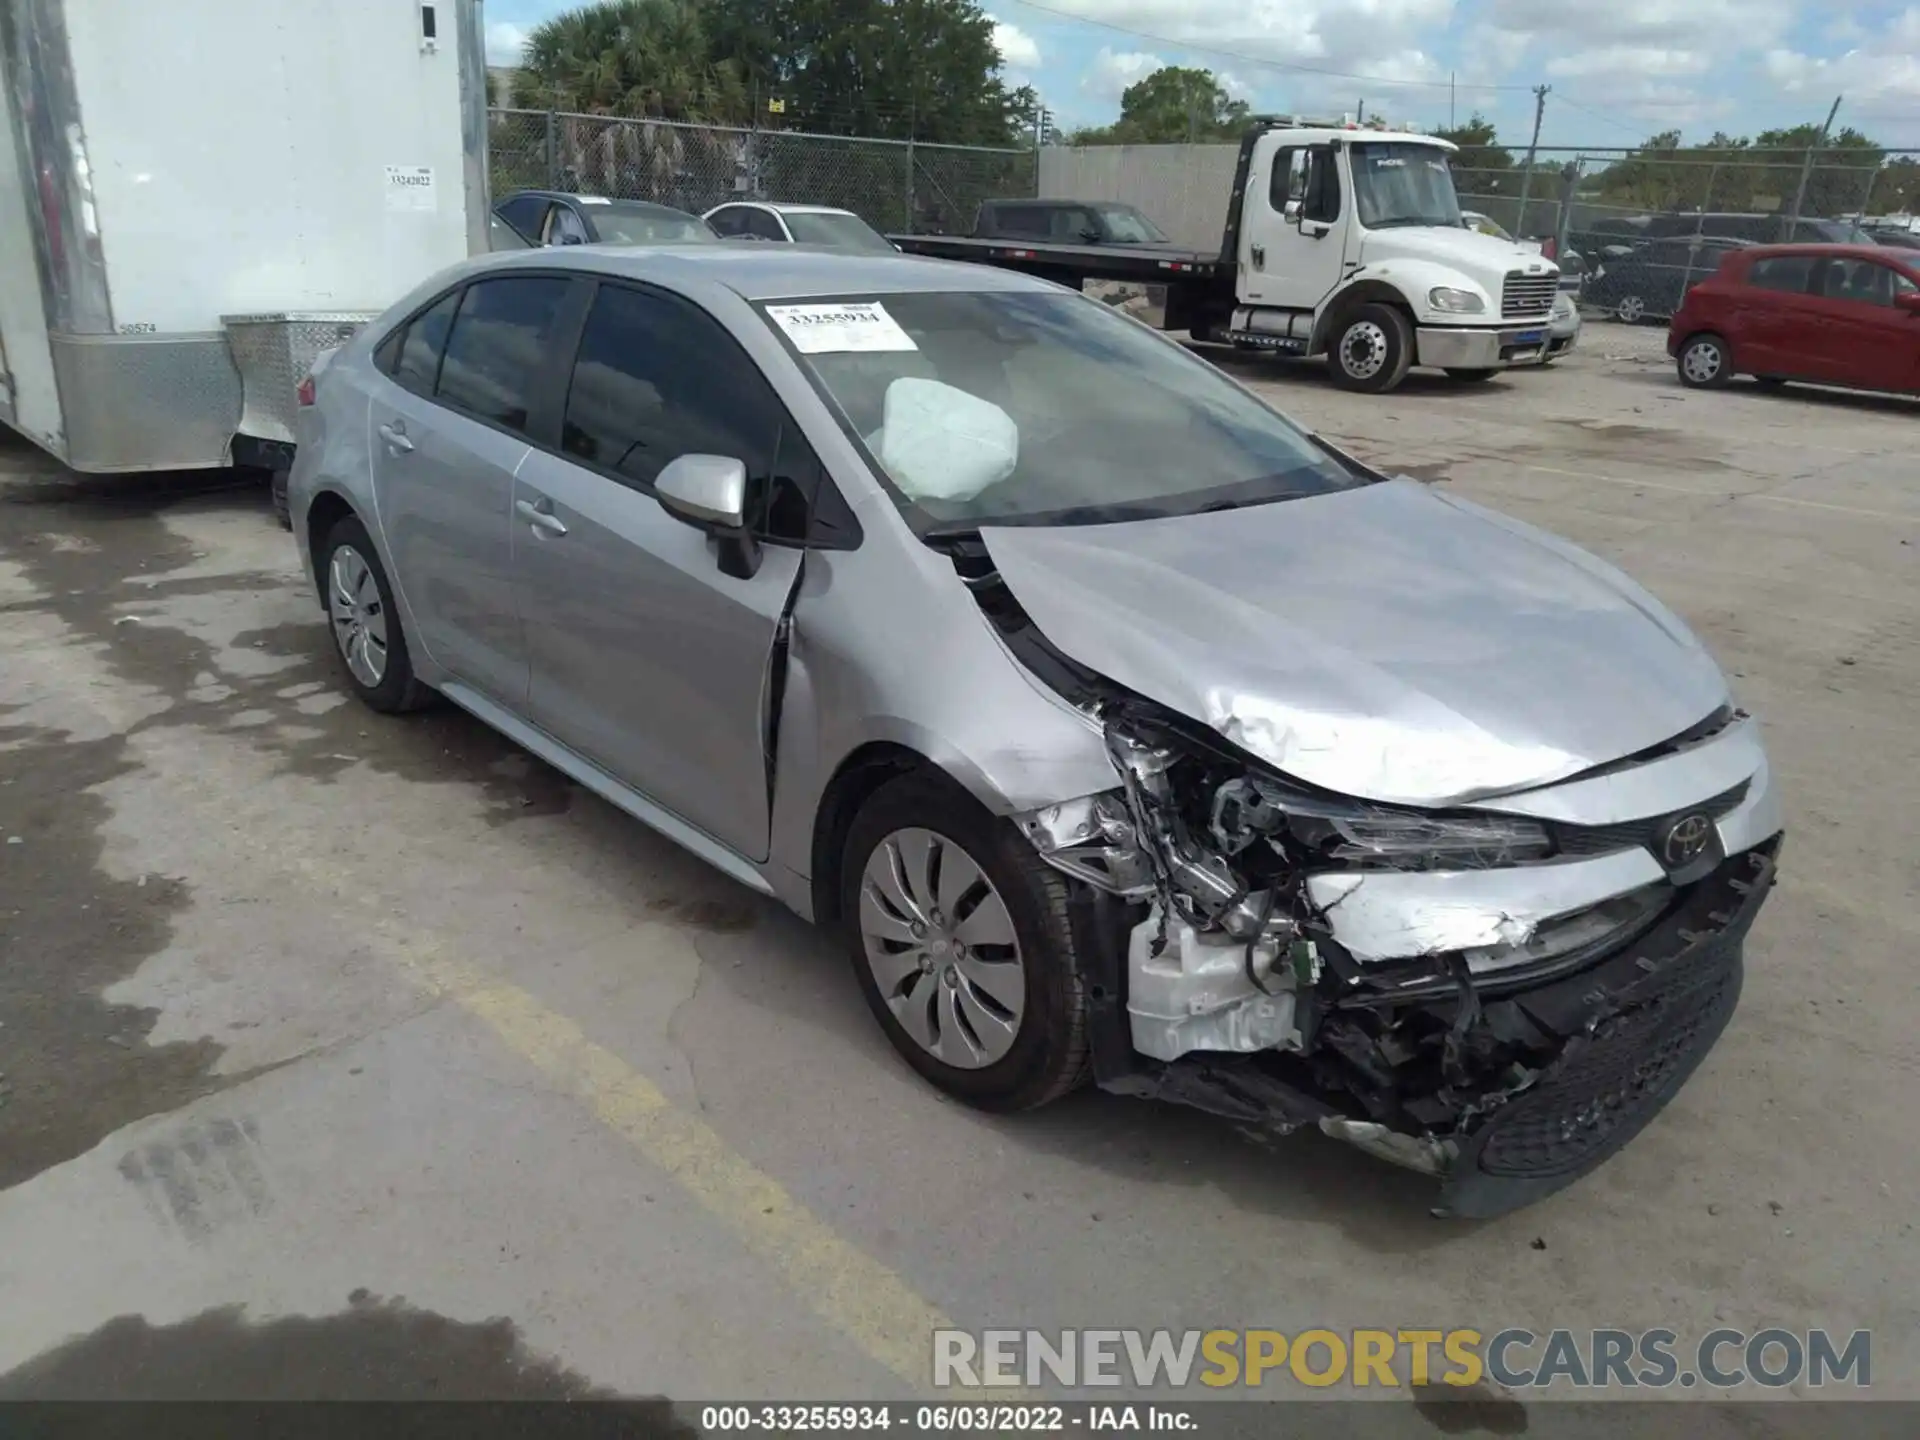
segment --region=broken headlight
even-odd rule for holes
[[[1525,818],[1485,815],[1439,815],[1378,805],[1294,789],[1259,775],[1227,781],[1215,792],[1211,826],[1214,838],[1231,853],[1237,853],[1262,837],[1305,863],[1312,860],[1423,870],[1494,868],[1547,859],[1553,854],[1553,842],[1542,824]]]

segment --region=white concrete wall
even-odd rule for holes
[[[1044,198],[1120,201],[1136,206],[1177,243],[1197,249],[1214,249],[1220,244],[1238,147],[1232,144],[1065,147],[1051,145],[1040,150],[1040,195]]]

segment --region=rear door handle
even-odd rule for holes
[[[414,444],[405,432],[404,426],[395,423],[379,425],[379,433],[389,448],[398,453],[406,453],[414,450]]]
[[[550,509],[551,502],[544,499],[537,501],[523,499],[515,502],[516,513],[526,520],[535,531],[558,537],[567,534],[567,527]]]

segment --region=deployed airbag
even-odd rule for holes
[[[967,501],[1011,475],[1018,461],[1018,427],[1002,408],[940,381],[916,377],[902,377],[890,382],[885,394],[882,428],[879,437],[879,457],[898,487],[912,500]]]

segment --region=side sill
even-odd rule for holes
[[[608,774],[540,730],[524,722],[459,682],[448,682],[439,688],[445,697],[591,791],[754,892],[771,897],[775,892],[758,867],[710,836]]]

